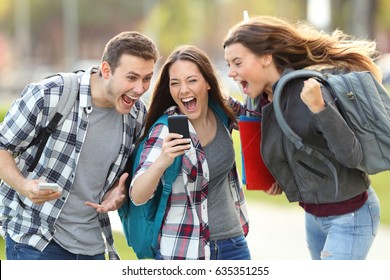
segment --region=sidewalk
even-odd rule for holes
[[[298,205],[282,206],[276,206],[271,204],[257,203],[250,202],[248,206],[250,217],[250,231],[247,239],[250,247],[253,259],[280,260],[310,260],[310,255],[306,246],[304,222],[304,211]],[[369,260],[390,260],[390,226],[380,225],[379,230],[367,258]]]
[[[284,206],[277,206],[270,204],[249,202],[248,207],[250,218],[250,231],[247,238],[253,260],[310,260],[310,256],[306,247],[304,223],[304,212],[298,205]],[[390,226],[380,225],[378,233],[367,259],[370,260],[390,260]],[[122,227],[117,212],[110,212],[111,221],[113,230],[122,231]]]

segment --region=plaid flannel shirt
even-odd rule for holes
[[[68,117],[61,126],[57,128],[48,141],[39,162],[33,172],[27,172],[28,166],[32,161],[38,146],[33,146],[25,150],[31,141],[38,135],[40,130],[48,124],[48,116],[57,103],[63,88],[63,79],[58,75],[44,80],[38,83],[29,84],[22,93],[21,97],[14,102],[0,127],[0,149],[7,150],[16,156],[16,163],[24,176],[29,179],[43,179],[49,182],[57,182],[63,189],[60,199],[47,202],[41,205],[32,203],[29,199],[18,193],[4,182],[0,182],[0,232],[3,236],[7,234],[17,242],[27,244],[41,251],[47,246],[54,234],[54,225],[69,195],[74,179],[80,153],[87,130],[88,124],[87,110],[92,106],[90,83],[90,74],[97,69],[93,67],[88,71],[79,75],[79,98]],[[107,177],[100,199],[101,202],[104,195],[123,172],[127,160],[133,148],[133,144],[140,135],[143,129],[146,112],[146,107],[142,101],[137,101],[129,114],[123,115],[123,127],[122,142],[117,159],[108,172]],[[106,246],[110,259],[120,259],[115,249],[109,217],[107,213],[100,213],[99,218],[101,228],[106,240]]]
[[[210,259],[210,236],[208,224],[207,205],[209,170],[204,152],[196,135],[194,128],[190,125],[190,132],[193,143],[190,149],[183,154],[182,165],[182,169],[172,187],[172,192],[168,202],[165,217],[159,238],[159,243],[161,254],[164,259],[188,259],[186,260],[206,259]],[[146,171],[159,155],[161,152],[163,139],[168,135],[168,127],[164,125],[157,125],[150,133],[144,149],[141,154],[140,163],[133,180]],[[249,229],[249,223],[247,209],[243,191],[237,172],[236,165],[234,165],[228,176],[232,196],[239,214],[244,233],[247,236]],[[171,107],[166,112],[168,115],[177,114],[177,107]],[[233,127],[229,127],[230,134]]]

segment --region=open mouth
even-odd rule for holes
[[[249,83],[245,81],[235,80],[235,81],[237,84],[241,92],[241,94],[245,94],[247,95],[248,93]]]
[[[185,98],[181,99],[182,102],[185,107],[188,111],[194,111],[196,107],[197,101],[198,100],[194,97],[187,97],[189,98]]]
[[[249,86],[248,82],[244,81],[242,81],[240,82],[243,92],[243,93],[247,94],[248,90],[248,86]]]
[[[129,106],[132,106],[139,98],[134,97],[124,94],[123,96],[122,94],[122,99],[125,104]]]

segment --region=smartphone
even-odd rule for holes
[[[44,182],[46,183],[38,183],[38,188],[41,190],[51,190],[57,192],[59,189],[59,185],[56,183],[48,183]]]
[[[183,138],[190,138],[189,128],[188,123],[188,117],[185,115],[175,115],[173,116],[168,116],[168,124],[169,132],[172,133],[177,133],[183,135]]]

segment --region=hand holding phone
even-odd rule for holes
[[[188,117],[185,115],[175,115],[173,116],[168,116],[168,124],[169,132],[172,133],[177,133],[183,135],[183,138],[190,138],[189,128],[188,123]]]
[[[56,183],[50,183],[45,182],[41,183],[38,183],[38,186],[39,190],[51,190],[57,192],[59,189],[59,185]]]

